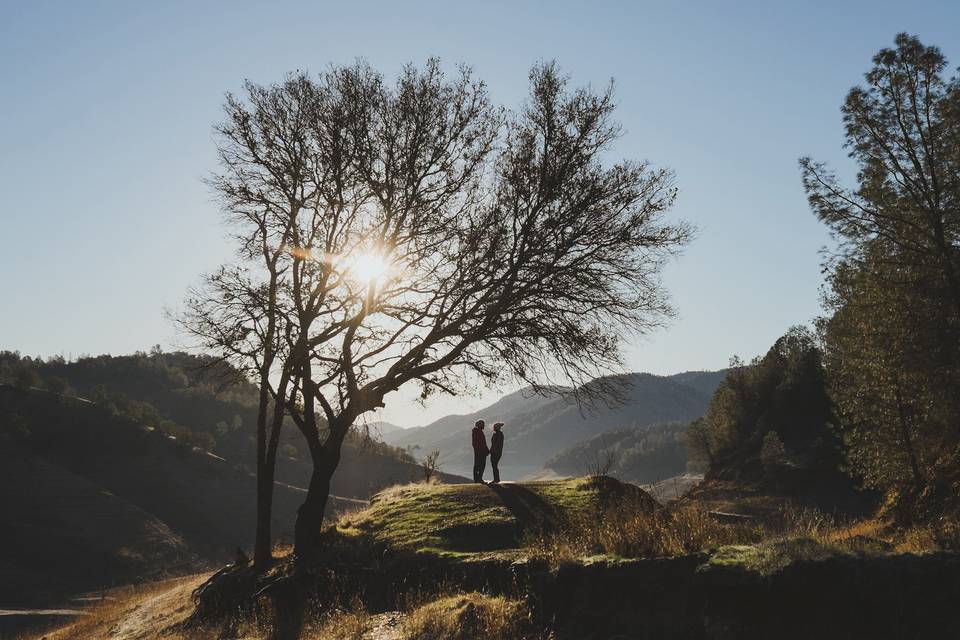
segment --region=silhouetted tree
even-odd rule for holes
[[[217,127],[221,171],[208,181],[219,195],[228,221],[234,228],[240,256],[240,264],[224,266],[206,278],[204,285],[191,291],[184,313],[176,318],[181,327],[200,340],[201,345],[250,375],[258,382],[260,390],[257,415],[257,526],[253,563],[261,569],[271,561],[271,516],[275,463],[290,380],[290,369],[284,366],[285,349],[283,313],[279,306],[283,288],[289,288],[290,253],[295,244],[292,233],[303,210],[317,204],[311,174],[321,168],[312,163],[310,144],[315,117],[312,84],[304,76],[291,76],[285,83],[268,88],[246,83],[245,102],[229,94],[225,105],[226,121]]]
[[[690,469],[708,471],[716,462],[715,446],[709,426],[702,416],[689,424],[686,434],[688,457],[688,465]]]
[[[636,162],[607,163],[604,158],[620,129],[612,120],[612,92],[568,91],[566,81],[552,64],[533,68],[529,103],[517,114],[507,114],[490,103],[485,87],[463,67],[450,80],[433,59],[420,69],[408,65],[393,86],[363,63],[332,69],[313,82],[301,74],[272,89],[250,88],[252,95],[280,93],[277,104],[305,104],[306,137],[290,142],[300,155],[297,194],[309,194],[292,218],[280,207],[263,207],[274,219],[265,226],[285,229],[285,247],[271,235],[270,251],[280,250],[276,298],[277,334],[283,337],[270,394],[285,407],[306,440],[314,471],[296,525],[295,554],[304,561],[317,549],[332,476],[339,463],[342,444],[359,416],[382,406],[387,395],[408,383],[419,384],[423,399],[435,392],[455,393],[474,383],[512,377],[545,392],[558,390],[557,379],[583,393],[582,383],[620,366],[620,337],[655,327],[671,312],[658,278],[663,263],[689,239],[689,227],[661,220],[676,196],[670,173]],[[256,235],[258,227],[253,218],[239,220],[238,236]],[[264,298],[248,297],[241,305],[261,304],[253,313],[261,318]],[[219,292],[206,298],[210,305],[221,305]],[[244,325],[227,320],[224,332]],[[591,392],[609,392],[601,385],[591,385]]]
[[[14,384],[19,387],[24,389],[33,388],[37,388],[42,385],[42,381],[38,372],[30,363],[25,363],[20,366],[15,375]]]

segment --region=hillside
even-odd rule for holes
[[[545,468],[561,475],[569,476],[583,474],[598,466],[608,474],[621,480],[638,483],[652,483],[683,474],[687,469],[686,423],[667,423],[610,430],[585,440],[558,454],[546,462]]]
[[[382,437],[387,434],[403,430],[403,427],[384,421],[375,421],[369,423],[367,426],[372,436],[373,435]]]
[[[483,418],[489,425],[496,421],[505,421],[505,453],[500,467],[506,478],[518,478],[541,470],[549,459],[581,441],[613,429],[669,422],[687,422],[703,415],[713,390],[726,373],[722,372],[690,372],[668,377],[637,373],[621,378],[627,385],[627,400],[618,406],[580,407],[570,399],[532,395],[529,390],[522,390],[508,395],[492,405],[471,414],[444,417],[427,426],[386,434],[385,442],[402,447],[419,446],[423,451],[440,450],[444,470],[460,474],[469,474],[472,464],[469,431],[475,420]]]
[[[148,353],[139,352],[134,355],[83,357],[71,362],[56,357],[46,361],[22,357],[14,352],[0,352],[0,382],[16,383],[20,386],[44,388],[57,393],[94,401],[131,420],[151,426],[182,441],[202,448],[249,472],[255,469],[255,435],[257,390],[236,369],[207,357],[155,349]],[[377,437],[378,430],[388,430],[392,425],[371,423],[370,438],[359,428],[348,436],[343,448],[344,463],[332,479],[332,493],[346,497],[365,499],[382,488],[418,477],[421,472],[413,457],[401,450],[383,443]],[[289,420],[281,432],[277,479],[304,488],[309,481],[310,463],[302,436]],[[464,480],[447,474],[443,481],[456,482]]]
[[[55,463],[33,454],[31,450],[4,440],[0,449],[0,498],[4,511],[0,528],[0,546],[17,552],[0,556],[0,601],[7,606],[45,604],[65,593],[75,593],[105,584],[133,582],[152,579],[202,562],[197,553],[164,522],[152,513]]]
[[[654,501],[639,488],[609,479],[572,478],[550,481],[480,485],[470,484],[456,486],[419,484],[394,487],[375,496],[369,507],[340,521],[339,530],[351,536],[366,536],[395,550],[438,553],[453,552],[460,555],[516,549],[520,547],[525,533],[559,528],[562,523],[578,515],[598,510],[613,500],[623,500],[628,497],[645,501],[651,510],[656,508]]]
[[[0,495],[4,509],[0,516],[0,536],[7,549],[18,549],[2,558],[2,575],[20,575],[20,581],[0,580],[0,599],[7,603],[28,600],[42,602],[53,594],[93,588],[177,571],[207,561],[221,561],[230,557],[237,546],[251,546],[254,527],[254,477],[241,467],[148,427],[117,415],[101,405],[40,390],[23,390],[0,384]],[[291,532],[295,513],[303,498],[302,490],[278,484],[275,491],[274,529],[281,538]],[[338,498],[332,501],[332,514],[357,502]]]

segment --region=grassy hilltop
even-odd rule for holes
[[[371,540],[397,550],[463,554],[472,554],[520,549],[528,535],[559,530],[565,522],[604,509],[613,499],[645,500],[652,510],[654,503],[640,489],[608,479],[601,481],[584,478],[494,485],[409,485],[394,487],[376,495],[367,509],[342,518],[337,530],[351,536],[368,536]]]

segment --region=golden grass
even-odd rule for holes
[[[338,608],[331,613],[308,623],[302,635],[303,640],[361,640],[368,635],[375,624],[376,617],[368,613],[361,601],[356,601],[350,607],[343,609]]]
[[[190,596],[193,589],[205,579],[205,575],[172,579],[149,584],[113,590],[109,594],[116,599],[103,601],[89,608],[87,615],[60,629],[35,636],[34,640],[45,638],[49,640],[89,640],[95,638],[115,640],[146,640],[156,638],[159,630],[174,626],[187,618],[193,610],[193,603]],[[167,635],[172,640],[193,640],[202,636],[195,634],[189,635]]]
[[[795,550],[803,551],[796,557],[839,553],[871,553],[900,552],[917,553],[960,548],[960,523],[940,523],[935,527],[916,527],[904,530],[894,528],[890,522],[881,518],[844,522],[816,510],[807,508],[783,507],[776,513],[764,519],[748,519],[735,523],[722,523],[711,513],[688,504],[672,510],[650,511],[644,504],[627,501],[571,519],[557,532],[527,536],[524,549],[533,557],[547,560],[552,566],[579,561],[587,557],[605,555],[625,558],[666,557],[713,550],[731,545],[740,549],[736,557],[747,557],[742,550],[755,545],[763,546],[752,555],[783,555],[787,561]]]
[[[580,516],[567,522],[559,531],[528,537],[526,547],[533,557],[545,559],[552,565],[574,562],[587,556],[608,555],[628,558],[676,556],[732,544],[751,544],[762,540],[762,527],[751,522],[740,524],[722,524],[705,512],[689,507],[670,512],[666,510],[651,511],[644,503],[629,503]]]
[[[499,596],[489,596],[473,592],[441,598],[415,609],[403,620],[401,637],[407,640],[472,640],[476,638],[495,638],[505,640],[519,640],[530,636],[532,625],[529,611],[522,602]]]

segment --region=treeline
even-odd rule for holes
[[[147,352],[139,351],[132,355],[117,356],[105,355],[81,357],[73,361],[57,356],[46,359],[21,355],[14,351],[0,351],[0,384],[46,390],[60,395],[76,397],[102,405],[116,415],[159,430],[187,445],[199,447],[253,470],[254,465],[257,389],[236,369],[211,357],[180,352],[164,352],[157,346]],[[414,463],[410,454],[372,438],[360,426],[346,436],[346,446]],[[281,435],[280,456],[287,458],[298,458],[304,448],[295,426],[288,425]]]
[[[210,451],[217,449],[217,435],[226,436],[230,430],[238,432],[251,405],[250,396],[252,387],[232,369],[210,359],[180,352],[165,353],[157,346],[149,352],[138,352],[131,356],[85,356],[71,362],[58,355],[47,359],[33,358],[8,351],[0,352],[0,382],[20,387],[46,390],[59,395],[81,398],[102,405],[115,415],[155,428],[187,445]],[[196,412],[197,405],[220,404],[220,411]],[[193,405],[185,410],[174,409],[178,397]]]
[[[581,442],[547,461],[545,466],[558,472],[570,475],[580,475],[599,471],[625,481],[640,483],[655,482],[681,474],[687,470],[687,444],[686,437],[687,423],[672,422],[610,430]]]
[[[842,108],[847,148],[858,169],[855,186],[844,186],[825,165],[806,158],[801,161],[803,181],[813,211],[838,240],[836,250],[825,259],[824,304],[827,314],[816,322],[816,335],[796,329],[780,340],[763,359],[734,369],[713,398],[707,415],[690,428],[691,454],[705,461],[714,475],[770,464],[836,464],[866,485],[886,493],[900,516],[929,520],[960,511],[960,252],[960,80],[943,76],[948,64],[939,50],[903,33],[893,49],[882,49],[874,58],[864,86],[851,89]]]
[[[776,342],[766,354],[747,364],[735,358],[712,399],[705,416],[693,422],[687,430],[691,462],[706,469],[708,477],[758,480],[778,468],[837,469],[842,463],[842,454],[833,406],[828,393],[822,354],[815,335],[803,327],[794,327]]]

